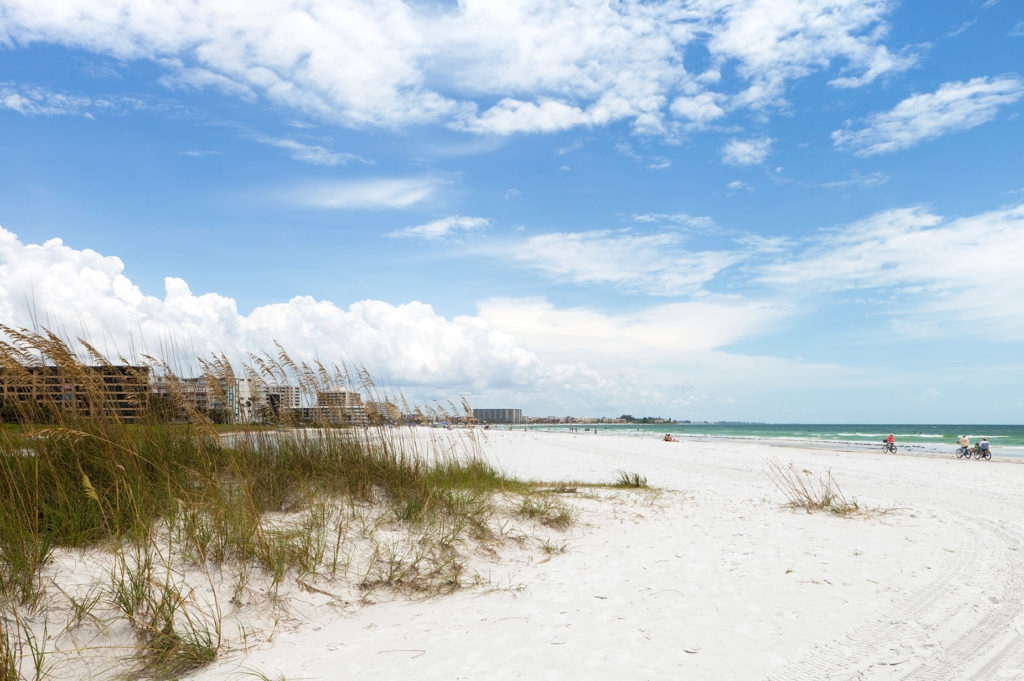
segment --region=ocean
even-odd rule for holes
[[[643,436],[655,436],[670,433],[678,439],[756,439],[783,444],[850,449],[879,448],[882,440],[892,433],[899,449],[913,451],[949,453],[955,452],[959,435],[967,435],[973,444],[983,437],[988,437],[994,455],[1024,458],[1024,425],[904,424],[780,424],[746,423],[682,423],[647,425],[633,424],[593,425],[587,424],[514,426],[520,428],[562,431],[574,428],[581,432]]]

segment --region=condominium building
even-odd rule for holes
[[[115,418],[125,422],[133,422],[142,418],[148,407],[148,388],[149,366],[111,365],[66,368],[46,365],[41,366],[9,367],[0,372],[0,403],[6,405],[6,411],[30,420],[46,420],[54,415],[54,410],[73,412],[93,418],[100,417]]]
[[[316,423],[323,423],[333,425],[367,425],[368,421],[366,409],[359,394],[353,391],[338,390],[334,391],[318,391],[316,395],[317,401],[316,406],[300,409],[304,420]]]
[[[484,423],[519,424],[523,423],[522,409],[500,408],[492,408],[490,409],[473,409],[473,416],[478,422]]]

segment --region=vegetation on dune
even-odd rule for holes
[[[271,597],[285,583],[327,594],[309,580],[345,579],[365,595],[382,588],[414,594],[444,593],[466,583],[464,555],[480,543],[500,541],[507,518],[523,518],[560,529],[572,523],[572,510],[551,494],[501,473],[483,459],[473,432],[454,440],[418,437],[382,418],[363,427],[333,427],[326,422],[295,429],[284,414],[274,426],[239,423],[215,427],[209,414],[192,405],[170,367],[148,356],[144,361],[170,387],[166,396],[124,418],[110,402],[108,390],[92,367],[114,365],[83,340],[84,361],[57,335],[0,328],[0,380],[14,386],[32,379],[30,367],[48,367],[57,381],[76,386],[74,400],[4,401],[0,436],[0,604],[0,681],[47,677],[49,667],[69,651],[48,649],[43,629],[59,618],[61,630],[50,642],[76,641],[79,629],[93,627],[96,636],[123,631],[135,642],[128,651],[107,651],[126,659],[98,673],[168,679],[213,660],[225,643],[223,610],[241,607],[257,579]],[[452,421],[456,408],[416,409],[379,391],[365,371],[294,361],[282,349],[277,356],[254,356],[244,370],[253,379],[297,384],[308,398],[332,390],[356,390],[429,420]],[[58,557],[98,555],[107,575],[102,583],[62,584],[52,563]],[[234,370],[223,356],[200,362],[210,388],[220,390]],[[217,587],[224,578],[233,583],[229,605]]]

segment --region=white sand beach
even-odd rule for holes
[[[777,447],[764,443],[664,442],[659,439],[572,433],[487,432],[484,455],[504,470],[523,479],[611,483],[620,470],[646,475],[652,490],[582,488],[563,497],[578,511],[577,522],[566,531],[550,531],[549,541],[564,542],[565,551],[546,554],[509,545],[495,554],[480,552],[473,566],[488,582],[450,595],[420,600],[383,596],[368,604],[327,605],[328,596],[314,592],[296,595],[289,605],[293,613],[245,651],[228,652],[193,676],[206,681],[243,677],[247,670],[285,679],[706,679],[710,680],[927,679],[1024,679],[1024,553],[1020,549],[1024,531],[1024,466],[998,461],[959,461],[953,457],[889,455]],[[790,510],[764,471],[771,458],[817,474],[829,468],[842,489],[867,512],[846,516]]]

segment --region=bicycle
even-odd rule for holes
[[[986,460],[991,460],[991,450],[978,448],[974,453],[975,460],[979,460],[983,458]]]
[[[896,453],[897,449],[896,444],[888,442],[882,442],[882,453]]]
[[[969,460],[973,452],[971,448],[962,446],[956,450],[956,458],[963,458]]]

